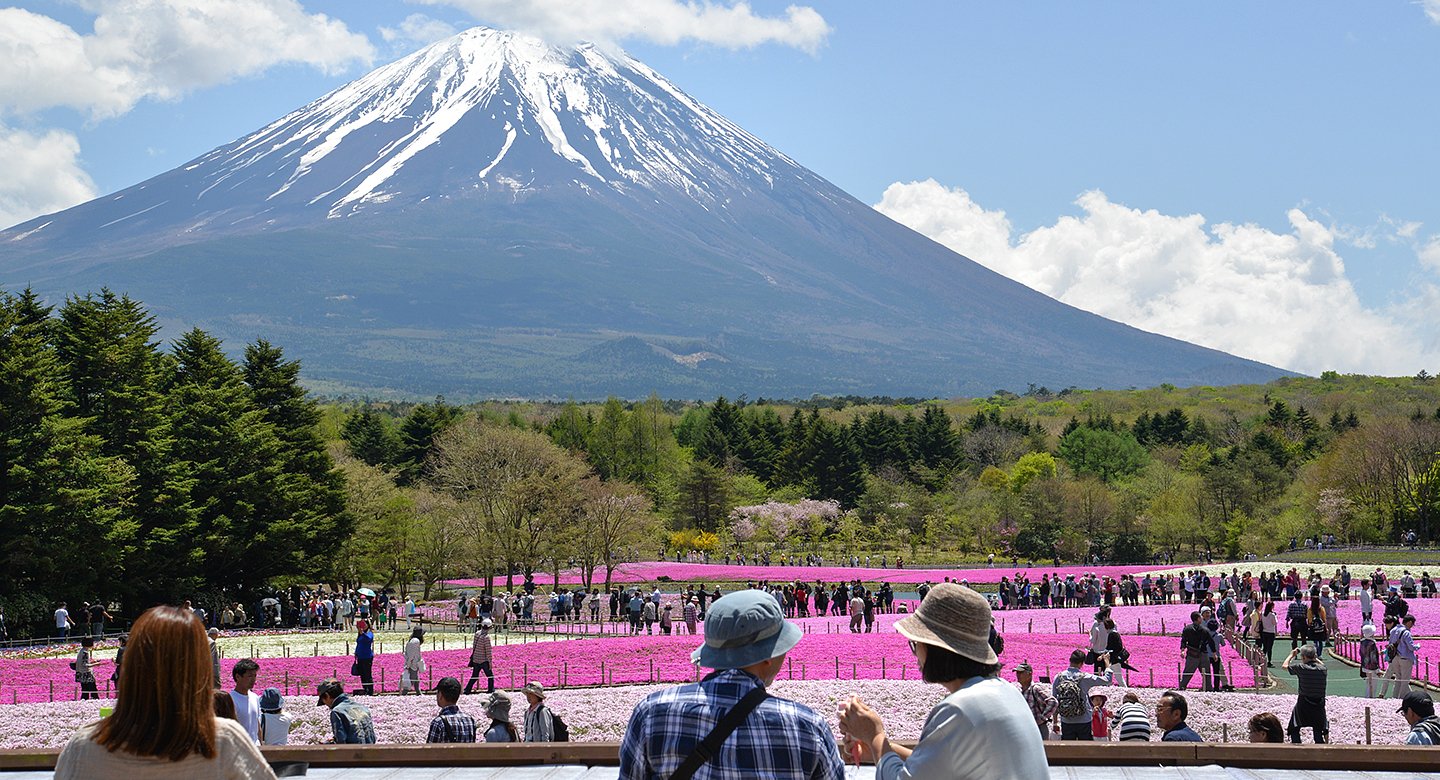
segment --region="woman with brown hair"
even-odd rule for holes
[[[237,721],[216,719],[210,658],[203,626],[190,611],[175,607],[156,607],[143,614],[132,627],[113,715],[79,728],[59,755],[54,776],[58,779],[130,776],[157,780],[199,778],[244,780],[276,777],[242,726]]]

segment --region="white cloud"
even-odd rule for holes
[[[1419,250],[1418,256],[1422,264],[1428,267],[1438,273],[1440,273],[1440,234],[1430,236],[1428,243]]]
[[[58,106],[72,107],[99,118],[123,114],[144,98],[173,99],[191,91],[260,72],[276,64],[302,64],[335,73],[356,62],[368,62],[375,53],[367,37],[350,31],[344,23],[321,14],[307,14],[296,0],[80,0],[82,8],[96,14],[91,34],[82,34],[52,18],[16,8],[0,9],[0,112],[27,113]]]
[[[53,130],[37,135],[0,124],[0,160],[5,160],[5,175],[0,177],[0,228],[8,227],[38,215],[59,210],[90,199],[97,195],[94,183],[79,165],[79,144],[75,136],[67,132]]]
[[[1365,373],[1412,374],[1421,367],[1440,365],[1440,306],[1440,285],[1433,279],[1413,286],[1407,298],[1379,311],[1363,306],[1347,277],[1343,260],[1336,250],[1337,232],[1295,208],[1288,213],[1290,231],[1278,233],[1250,224],[1207,224],[1203,215],[1171,216],[1113,203],[1100,191],[1086,192],[1076,201],[1083,214],[1061,217],[1056,223],[1016,237],[1003,212],[985,210],[960,189],[948,189],[932,180],[890,185],[876,209],[1002,274],[1072,305],[1141,328],[1311,374],[1328,369]],[[1440,272],[1440,237],[1425,249],[1422,258]]]
[[[782,16],[758,16],[747,2],[722,3],[709,0],[527,0],[411,0],[422,4],[454,6],[487,23],[528,32],[558,43],[589,41],[617,44],[626,40],[642,40],[664,45],[693,41],[731,48],[747,48],[773,43],[790,46],[813,53],[822,45],[832,28],[813,7],[790,5]]]
[[[379,31],[384,41],[408,46],[412,45],[421,46],[453,36],[458,32],[454,26],[446,22],[421,14],[408,15],[397,27],[380,27]]]
[[[1420,3],[1430,21],[1440,26],[1440,0],[1420,0]]]

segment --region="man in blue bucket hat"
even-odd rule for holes
[[[697,666],[715,670],[697,683],[681,685],[649,695],[634,707],[620,751],[620,780],[711,778],[814,778],[843,779],[844,767],[833,732],[825,720],[806,705],[769,695],[766,691],[784,665],[786,655],[803,636],[799,627],[786,620],[773,596],[753,588],[725,595],[710,605],[704,624],[705,641],[690,657]]]

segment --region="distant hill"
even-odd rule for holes
[[[172,332],[195,324],[238,344],[263,336],[302,360],[310,386],[329,392],[497,397],[771,395],[978,395],[1000,388],[1186,385],[1264,382],[1287,371],[1132,328],[1073,308],[1011,281],[890,220],[715,113],[635,59],[587,45],[561,50],[522,36],[477,28],[391,63],[239,140],[141,184],[0,232],[0,285],[10,289],[31,285],[51,299],[108,286],[143,300]]]

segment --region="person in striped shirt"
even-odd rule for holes
[[[1137,695],[1133,691],[1124,693],[1121,705],[1116,710],[1113,717],[1113,733],[1117,741],[1150,741],[1151,726],[1147,711]]]

